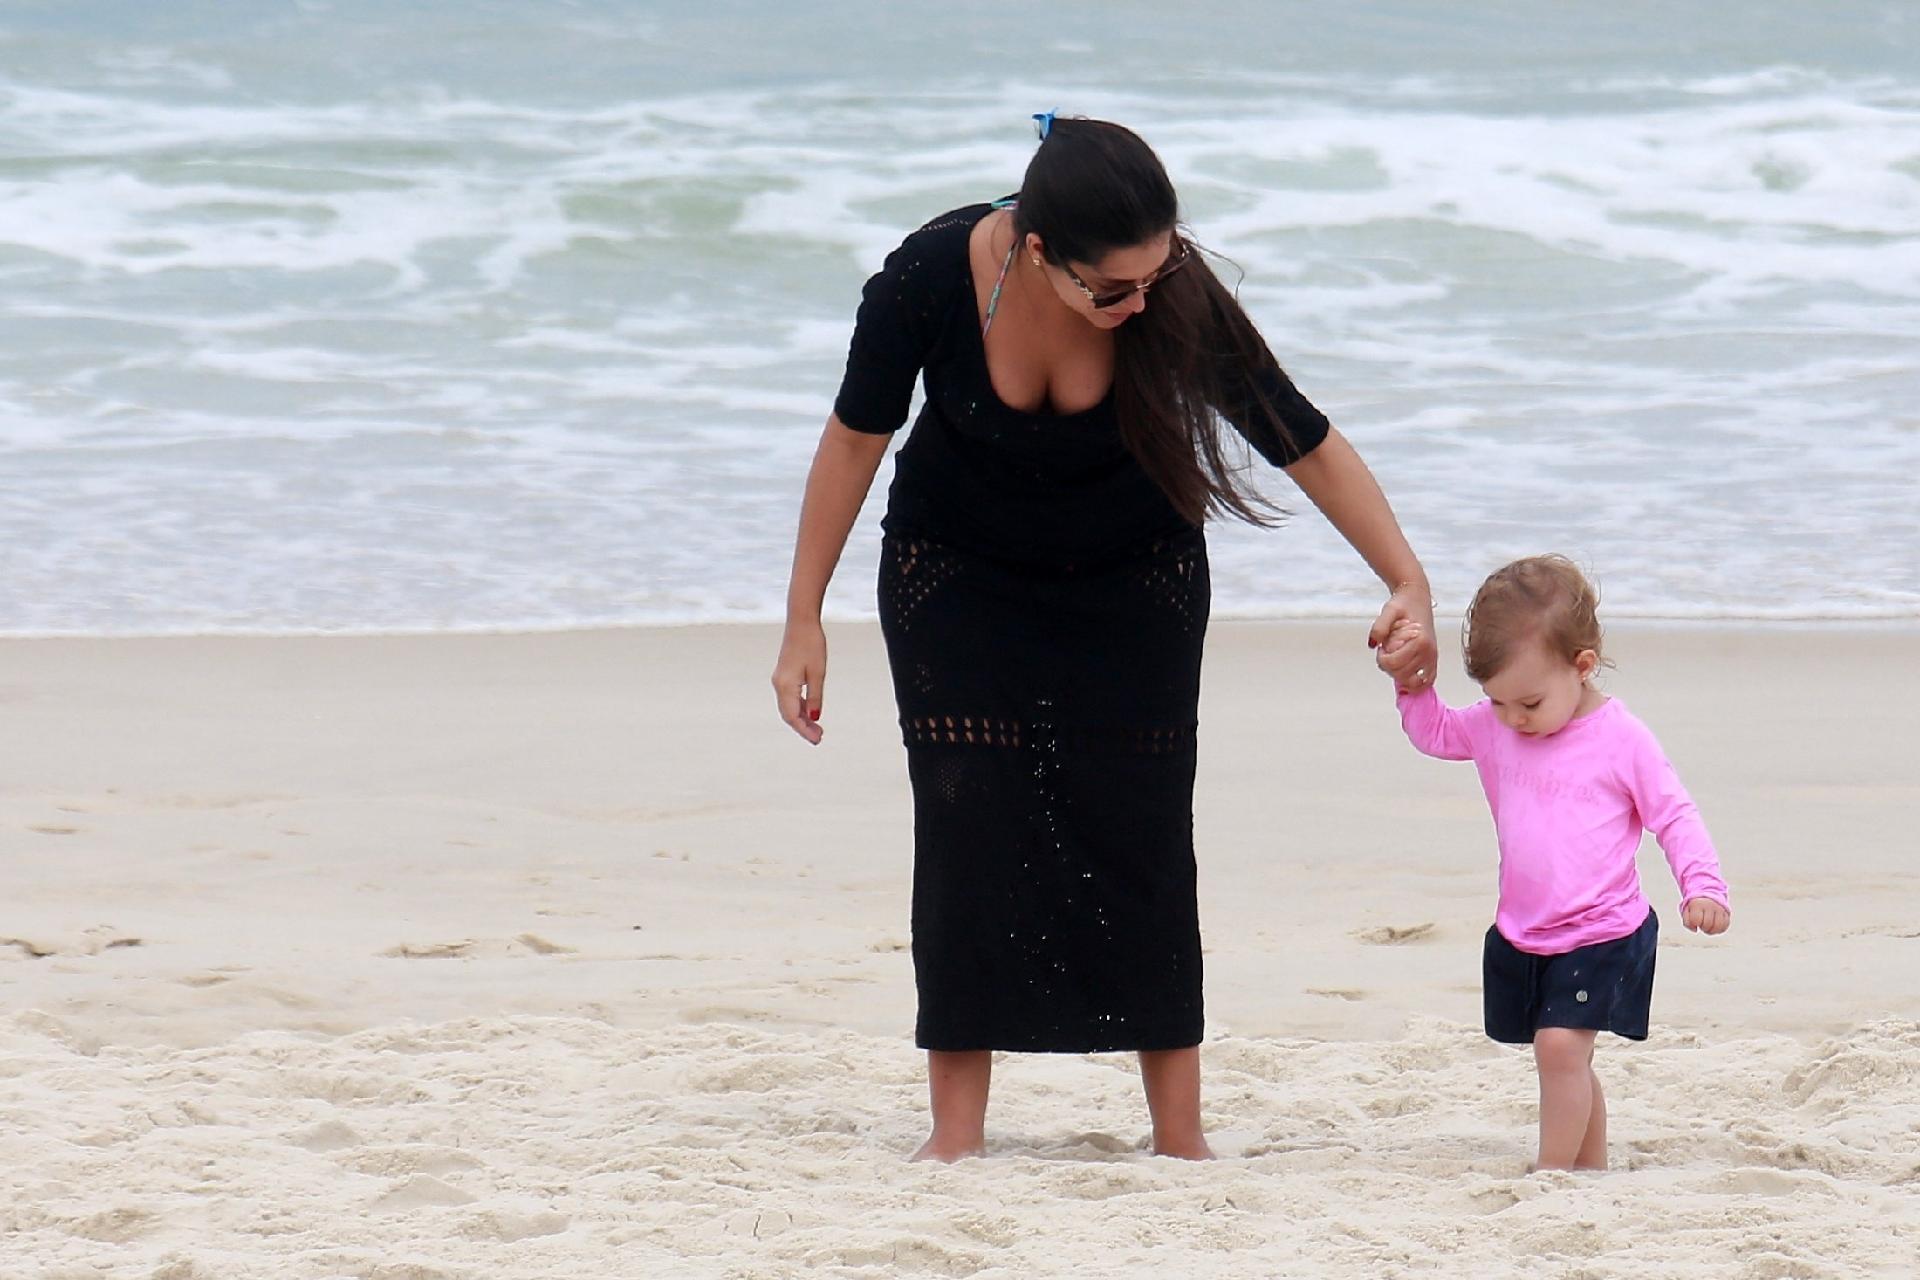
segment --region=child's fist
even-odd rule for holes
[[[1376,666],[1385,669],[1385,660],[1398,652],[1409,644],[1417,643],[1422,634],[1422,629],[1418,623],[1403,618],[1396,621],[1389,633],[1376,652]]]
[[[1715,935],[1724,932],[1730,925],[1730,913],[1728,909],[1715,901],[1705,898],[1694,898],[1687,901],[1682,907],[1682,921],[1689,930]]]

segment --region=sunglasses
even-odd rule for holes
[[[1058,265],[1068,278],[1087,298],[1091,307],[1096,310],[1104,310],[1121,304],[1137,293],[1146,291],[1187,265],[1192,255],[1188,243],[1176,233],[1173,238],[1173,251],[1164,265],[1145,280],[1121,289],[1097,292],[1085,283],[1070,266],[1063,262]]]

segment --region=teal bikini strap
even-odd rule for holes
[[[1001,267],[990,295],[982,328],[983,341],[991,329],[1006,277],[1018,246],[1017,236],[1014,243],[1010,244],[1007,255]],[[1017,205],[1017,198],[1009,198],[992,202],[990,206],[991,210],[1009,209]]]
[[[997,309],[1005,279],[1013,259],[1017,243],[1010,247],[990,295],[982,328],[983,341],[991,328]]]

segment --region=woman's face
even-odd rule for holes
[[[1096,261],[1055,264],[1048,260],[1040,236],[1028,234],[1029,258],[1037,259],[1057,297],[1068,307],[1098,328],[1111,330],[1146,308],[1151,285],[1184,263],[1187,250],[1170,229],[1139,244],[1111,250]],[[1117,295],[1119,299],[1104,307],[1094,305]]]

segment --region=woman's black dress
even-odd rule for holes
[[[1054,1051],[1147,1050],[1194,1046],[1202,1036],[1201,959],[1191,825],[1199,674],[1210,600],[1203,532],[1183,519],[1120,443],[1111,397],[1082,414],[1051,415],[1017,412],[998,400],[987,371],[968,254],[969,232],[992,206],[980,204],[943,216],[908,237],[866,285],[835,414],[853,430],[887,434],[905,423],[915,380],[924,372],[928,399],[895,463],[879,576],[879,609],[907,752],[916,818],[911,941],[919,1000],[916,1041],[925,1049]],[[1241,426],[1254,447],[1276,465],[1293,461],[1325,438],[1327,422],[1273,364],[1250,375],[1287,425],[1291,441]]]

